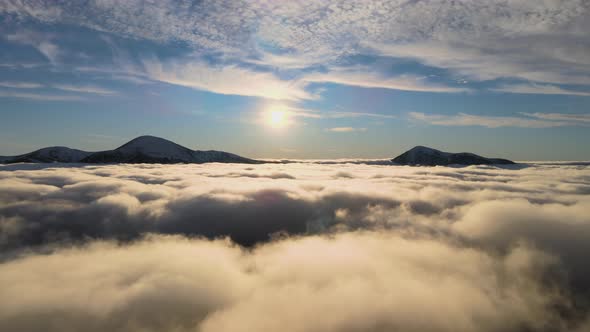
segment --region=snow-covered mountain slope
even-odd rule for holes
[[[83,159],[82,162],[93,163],[200,163],[211,162],[234,163],[259,163],[257,161],[226,152],[218,151],[195,151],[187,148],[165,139],[152,136],[140,136],[114,150],[104,151],[94,153]]]
[[[406,165],[424,165],[428,166],[443,165],[451,165],[455,164],[466,165],[495,164],[514,164],[514,162],[505,159],[493,158],[487,158],[471,153],[464,152],[460,153],[453,153],[445,152],[422,146],[417,146],[392,159],[394,163]]]
[[[170,141],[160,138],[152,136],[140,136],[113,150],[97,152],[84,159],[84,162],[96,162],[101,163],[122,162],[139,163],[160,162],[173,163],[192,162],[193,156],[193,151]]]
[[[8,157],[0,157],[0,163],[16,163],[20,162],[39,163],[56,162],[69,163],[73,162],[92,163],[203,163],[210,162],[233,163],[260,163],[262,162],[246,158],[233,154],[221,151],[195,151],[187,148],[165,139],[152,136],[140,136],[113,150],[94,152],[89,152],[63,147],[51,147],[42,149],[29,153],[17,156]]]
[[[54,147],[49,147],[40,149],[26,154],[15,156],[0,157],[0,163],[17,163],[21,162],[38,163],[44,163],[57,162],[68,163],[79,162],[83,159],[92,154],[93,153],[59,146]]]

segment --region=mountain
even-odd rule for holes
[[[0,157],[0,163],[7,163],[30,162],[34,163],[57,162],[68,163],[72,162],[91,163],[201,163],[211,162],[232,163],[261,163],[258,161],[222,151],[196,151],[187,148],[165,139],[152,136],[140,136],[113,150],[94,152],[88,152],[62,147],[54,147],[41,149],[27,154],[11,157]]]
[[[94,153],[83,159],[82,162],[91,163],[202,163],[211,162],[234,163],[258,163],[258,161],[246,158],[233,154],[221,151],[209,150],[211,151],[195,151],[187,148],[165,139],[152,136],[141,136],[134,139],[114,150],[104,151]]]
[[[70,163],[79,162],[83,159],[92,154],[93,153],[60,146],[50,147],[40,149],[23,155],[0,157],[0,162],[5,164],[22,162],[31,163],[48,163],[55,162]]]
[[[508,159],[490,158],[483,157],[472,153],[463,152],[461,153],[453,153],[445,152],[422,146],[417,146],[392,159],[394,163],[406,165],[423,165],[428,166],[443,165],[443,166],[455,164],[468,165],[495,164],[516,164]]]

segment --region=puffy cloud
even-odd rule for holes
[[[242,331],[275,331],[279,329],[293,331],[387,331],[392,329],[442,331],[485,331],[554,328],[562,323],[551,309],[564,304],[559,294],[544,287],[537,274],[552,266],[551,258],[531,249],[520,247],[501,257],[428,240],[409,240],[387,233],[348,233],[329,238],[315,237],[281,240],[247,251],[223,241],[190,240],[177,237],[153,237],[126,246],[97,242],[81,247],[57,250],[47,254],[32,254],[0,264],[0,280],[4,286],[0,291],[0,326],[3,330],[88,331]]]
[[[55,239],[79,240],[85,237],[131,239],[147,232],[190,235],[229,236],[240,243],[249,245],[266,240],[274,233],[284,231],[294,234],[304,234],[328,231],[333,228],[343,229],[404,228],[410,219],[412,228],[447,230],[451,222],[458,221],[464,212],[463,207],[489,201],[524,199],[536,204],[563,204],[565,209],[572,210],[576,202],[583,208],[588,201],[582,199],[588,192],[588,173],[573,166],[538,165],[518,170],[487,168],[483,166],[459,169],[395,167],[358,164],[340,164],[336,172],[327,160],[316,164],[302,163],[255,165],[245,168],[241,165],[129,165],[66,167],[36,165],[31,170],[26,164],[4,166],[0,176],[0,215],[22,222],[21,230],[6,248],[14,247],[14,243],[25,246],[50,242]],[[429,214],[446,222],[440,223],[432,219]],[[337,211],[346,211],[345,215],[337,216]]]
[[[512,169],[478,165],[463,168],[390,166],[368,161],[320,161],[254,165],[222,164],[184,165],[8,165],[0,167],[0,284],[11,286],[0,288],[0,329],[7,330],[104,331],[206,331],[279,330],[373,331],[406,330],[457,331],[584,330],[590,306],[590,272],[585,261],[590,233],[590,170],[586,164],[535,163]]]

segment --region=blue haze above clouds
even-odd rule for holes
[[[191,148],[225,150],[251,157],[323,158],[348,157],[375,158],[392,157],[415,145],[425,145],[449,151],[466,151],[520,160],[590,160],[590,81],[590,5],[584,0],[544,1],[288,1],[49,1],[1,0],[0,11],[0,155],[24,153],[47,145],[63,145],[86,150],[109,149],[143,133],[165,137]],[[276,106],[288,110],[293,123],[281,130],[274,130],[259,121],[259,113]]]

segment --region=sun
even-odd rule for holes
[[[270,116],[269,121],[271,126],[276,127],[280,127],[284,125],[286,116],[285,112],[281,110],[274,110],[270,112]]]
[[[288,123],[288,112],[282,108],[272,108],[267,111],[266,118],[266,124],[272,128],[281,128],[285,127]]]

